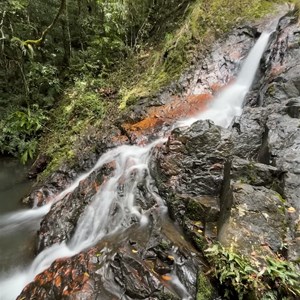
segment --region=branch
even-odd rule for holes
[[[66,6],[67,0],[61,0],[60,7],[54,19],[50,25],[43,31],[41,36],[39,39],[33,40],[27,40],[23,41],[23,45],[26,46],[30,45],[35,46],[40,46],[44,43],[46,36],[50,30],[54,27],[57,22],[59,18],[66,8]]]
[[[5,40],[5,36],[3,30],[4,20],[6,13],[6,11],[3,11],[2,19],[0,25],[0,30],[1,34],[0,41],[3,40],[1,41]],[[2,52],[4,48],[4,42],[2,42]]]
[[[0,28],[1,36],[0,40],[5,40],[5,36],[3,30],[3,26],[4,20],[6,13],[6,11],[4,11],[2,15],[2,19],[0,24]]]
[[[1,30],[2,29],[4,21],[5,15],[6,15],[6,11],[3,11],[2,19],[0,25]]]

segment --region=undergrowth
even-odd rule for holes
[[[239,300],[246,299],[259,299],[266,300],[289,299],[299,299],[300,295],[300,282],[299,271],[294,264],[280,257],[260,256],[255,256],[247,257],[232,249],[223,247],[221,244],[216,243],[208,248],[204,252],[206,257],[213,267],[213,275],[219,282],[224,291],[224,298],[229,299],[238,298]]]
[[[33,158],[37,148],[38,142],[37,138],[41,132],[44,125],[48,118],[43,110],[38,107],[38,105],[27,106],[27,109],[23,108],[9,112],[7,114],[0,122],[0,151],[2,154],[7,153],[11,155],[16,156],[20,155],[20,159],[22,163],[26,163],[28,160]]]

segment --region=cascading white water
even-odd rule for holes
[[[128,219],[134,215],[139,219],[141,225],[147,224],[147,218],[134,203],[136,187],[145,177],[149,176],[148,163],[152,147],[165,141],[161,139],[145,147],[131,146],[121,146],[109,151],[100,157],[96,165],[88,172],[82,175],[69,187],[53,199],[51,203],[43,207],[21,212],[3,217],[0,225],[11,229],[31,220],[45,215],[51,209],[51,204],[62,199],[76,188],[80,182],[86,178],[94,171],[111,162],[115,163],[114,173],[101,187],[79,221],[75,232],[68,244],[64,242],[46,249],[37,256],[29,267],[23,270],[19,270],[0,278],[0,300],[11,300],[16,298],[26,284],[33,280],[34,276],[48,267],[56,258],[72,256],[93,245],[106,235],[111,234],[128,226]],[[244,98],[252,83],[261,57],[267,45],[270,33],[263,33],[251,51],[244,65],[236,82],[225,90],[214,100],[208,110],[194,118],[179,122],[177,126],[188,126],[197,120],[204,119],[210,119],[219,125],[226,127],[231,123],[233,117],[241,113]],[[111,212],[114,208],[113,218]],[[183,299],[189,299],[188,295]],[[185,295],[189,294],[184,290]]]
[[[87,177],[90,173],[108,163],[114,162],[115,166],[114,174],[102,185],[78,223],[76,230],[72,238],[67,244],[64,242],[58,245],[56,244],[42,251],[35,259],[29,268],[15,273],[0,280],[0,300],[10,300],[15,298],[26,284],[33,280],[35,276],[49,266],[56,258],[72,256],[93,245],[103,237],[113,233],[126,227],[126,222],[133,215],[137,217],[142,227],[147,223],[147,218],[134,204],[134,195],[137,184],[146,177],[149,176],[148,163],[151,150],[155,145],[165,142],[167,139],[160,139],[145,147],[133,146],[121,146],[105,153],[98,161],[94,168],[86,174],[83,175],[55,199],[56,201],[66,195],[77,187],[80,181]],[[112,217],[112,209],[114,212]]]
[[[1,216],[0,223],[1,230],[0,234],[8,234],[21,227],[31,225],[35,223],[42,217],[50,211],[52,204],[62,199],[76,188],[82,180],[86,179],[91,173],[103,165],[111,160],[111,158],[119,154],[120,150],[121,149],[117,148],[107,153],[103,154],[96,164],[92,169],[76,178],[73,183],[60,193],[52,198],[47,204],[41,207],[37,207],[35,202],[33,209],[27,209],[21,210],[17,212],[9,213]]]
[[[189,126],[197,120],[204,120],[208,119],[214,121],[215,124],[224,127],[228,127],[231,123],[234,117],[242,114],[244,99],[252,84],[261,58],[267,46],[271,32],[263,32],[253,48],[251,50],[247,58],[244,63],[236,81],[231,85],[224,89],[211,103],[208,109],[194,117],[184,120],[178,122],[175,127]]]

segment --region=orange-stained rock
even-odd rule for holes
[[[232,51],[231,53],[230,51],[229,58],[234,61],[241,59],[241,55],[240,51]]]
[[[59,288],[61,287],[62,279],[60,275],[59,275],[57,276],[56,276],[54,280],[55,282],[55,286]]]
[[[189,95],[183,99],[179,97],[173,96],[171,101],[167,104],[150,108],[148,112],[148,116],[144,119],[138,122],[133,124],[128,123],[121,125],[131,136],[134,140],[138,140],[141,136],[149,134],[153,132],[165,123],[166,124],[170,125],[180,119],[191,117],[202,111],[206,108],[207,104],[212,98],[212,94],[206,93],[208,94]],[[140,139],[139,145],[143,143],[144,139]]]
[[[213,83],[211,86],[212,91],[215,95],[215,93],[220,91],[223,87],[223,85],[219,83],[215,82],[217,83]]]
[[[270,72],[270,76],[273,77],[275,77],[282,73],[286,70],[286,66],[282,65],[277,65],[273,66],[273,67]]]
[[[98,192],[100,187],[95,180],[94,184],[94,188],[96,192]]]

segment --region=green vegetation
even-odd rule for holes
[[[3,0],[0,9],[0,113],[1,123],[0,140],[2,152],[20,157],[23,162],[35,155],[37,150],[47,155],[49,162],[48,173],[54,170],[64,161],[74,157],[81,136],[88,130],[100,131],[102,124],[142,97],[149,97],[179,76],[188,67],[190,62],[209,46],[215,38],[226,32],[235,25],[249,18],[258,17],[270,11],[273,3],[281,1],[255,0],[214,0],[210,1],[194,0],[163,0],[159,1],[147,0],[80,0],[76,1],[58,0],[49,1]],[[34,111],[36,106],[43,117],[38,119],[41,126],[36,131],[23,126],[19,127],[9,123],[15,123],[19,112]]]
[[[196,300],[208,300],[213,299],[213,288],[207,277],[202,273],[201,272],[198,276],[197,281],[197,291]]]
[[[21,162],[25,163],[28,159],[32,159],[37,147],[37,137],[41,130],[43,122],[48,118],[44,115],[44,111],[40,109],[36,104],[31,107],[26,108],[20,108],[20,110],[15,110],[8,114],[6,118],[0,121],[0,129],[2,133],[0,136],[0,148],[2,153],[6,153],[14,155],[17,153],[21,153]]]
[[[217,243],[205,250],[205,255],[213,267],[213,274],[219,281],[224,290],[224,295],[227,299],[231,299],[235,297],[239,299],[295,299],[300,297],[300,281],[299,272],[293,264],[279,257],[260,257],[260,256],[248,258],[232,249],[228,249]]]

